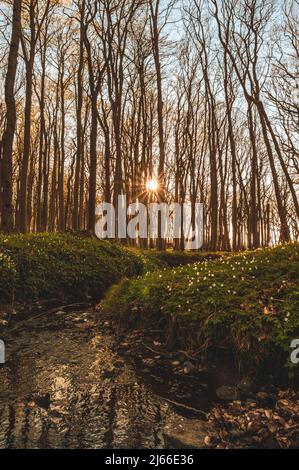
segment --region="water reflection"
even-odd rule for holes
[[[163,448],[164,444],[163,430],[164,422],[168,407],[160,402],[136,377],[131,366],[121,362],[111,350],[110,339],[99,334],[92,313],[85,313],[54,317],[30,323],[30,327],[23,327],[5,338],[6,348],[6,364],[0,367],[0,448]]]

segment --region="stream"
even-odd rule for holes
[[[205,421],[191,417],[186,417],[155,393],[150,385],[138,375],[133,363],[114,352],[112,337],[100,331],[95,313],[91,310],[84,312],[60,312],[15,325],[15,329],[1,334],[6,346],[6,363],[0,366],[0,448],[33,448],[130,449],[148,448],[153,449],[190,448],[201,447],[207,431]]]

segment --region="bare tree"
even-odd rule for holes
[[[13,4],[12,29],[5,83],[6,120],[6,124],[2,140],[2,159],[0,153],[1,169],[2,197],[2,208],[1,229],[5,232],[11,232],[13,228],[13,143],[16,126],[16,106],[14,94],[18,60],[18,56],[21,33],[21,8],[22,4],[21,0],[14,0]]]

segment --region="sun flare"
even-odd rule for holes
[[[158,181],[155,179],[150,179],[152,180],[148,180],[146,186],[148,191],[151,192],[157,192],[158,188],[159,184],[158,186]]]

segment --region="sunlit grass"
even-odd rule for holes
[[[114,300],[117,296],[118,313],[125,320],[146,326],[164,319],[166,326],[169,318],[176,317],[181,327],[190,339],[190,345],[195,343],[196,347],[217,348],[228,347],[235,351],[236,356],[250,357],[250,363],[259,363],[269,356],[289,353],[290,341],[299,336],[299,244],[287,245],[244,253],[211,261],[201,261],[188,266],[179,266],[173,269],[166,269],[158,273],[151,273],[128,282],[122,285],[119,292],[115,291],[113,296],[108,296],[105,302],[105,309],[115,311]]]

